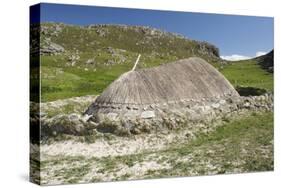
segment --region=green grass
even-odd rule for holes
[[[247,87],[253,87],[262,89],[266,89],[268,91],[273,91],[273,74],[268,72],[260,67],[260,65],[258,65],[256,61],[252,60],[243,60],[245,61],[241,61],[230,63],[232,64],[227,65],[222,69],[221,70],[222,74],[236,87],[238,86]]]
[[[212,172],[212,170],[217,174],[224,173],[230,173],[238,169],[242,172],[247,172],[266,171],[273,170],[274,161],[273,158],[273,113],[268,113],[258,114],[254,113],[249,116],[229,122],[212,133],[208,135],[203,134],[187,145],[179,147],[178,146],[174,146],[162,152],[161,155],[168,157],[168,160],[171,165],[171,169],[166,169],[147,172],[147,176],[151,178],[160,177],[181,176],[188,175],[190,172],[195,170],[199,175],[206,175]],[[188,156],[192,157],[189,162],[177,161],[177,159],[183,158]],[[211,166],[217,167],[216,170],[210,169],[205,165],[205,161]]]
[[[132,69],[134,60],[130,61],[128,59],[125,63],[106,66],[102,64],[98,64],[94,66],[87,65],[83,62],[79,62],[76,66],[72,67],[66,65],[66,60],[61,56],[42,56],[41,61],[41,70],[42,74],[41,79],[41,88],[42,94],[41,99],[43,102],[50,101],[72,97],[88,95],[95,95],[99,94],[111,83],[116,79],[123,73],[128,71]],[[140,67],[152,67],[167,62],[169,58],[165,58],[165,60],[153,59],[150,63],[149,59],[145,59],[145,55],[140,63]],[[86,72],[85,68],[89,69]]]
[[[42,23],[42,25],[48,28],[45,32],[41,34],[41,45],[46,44],[46,38],[64,47],[66,51],[63,54],[50,56],[41,55],[41,89],[42,93],[41,102],[52,101],[77,96],[100,94],[110,83],[123,73],[131,70],[136,59],[139,53],[142,55],[137,68],[143,68],[152,67],[179,59],[186,58],[193,56],[198,56],[208,60],[212,63],[216,60],[215,56],[218,56],[218,51],[216,47],[210,44],[182,38],[170,34],[166,34],[154,36],[147,35],[141,28],[128,27],[127,30],[120,26],[112,25],[101,27],[88,28],[71,25],[63,25],[51,23]],[[67,56],[78,53],[80,57],[76,64],[72,67]],[[211,57],[200,51],[203,46],[212,53],[217,54]],[[111,60],[118,62],[123,58],[125,60],[123,63],[107,66],[106,63]],[[63,30],[56,35],[52,35],[56,26],[60,26]],[[85,62],[89,59],[95,59],[95,63],[88,65]],[[98,31],[104,30],[107,36],[99,36]],[[116,51],[115,55],[110,52],[109,47]]]
[[[127,62],[110,66],[111,67],[100,64],[93,67],[86,65],[81,62],[76,66],[72,67],[66,66],[66,63],[62,56],[42,56],[42,63],[41,72],[42,70],[41,82],[42,100],[43,102],[72,97],[87,95],[98,95],[111,83],[123,73],[129,71],[132,67],[133,57],[131,62]],[[245,61],[241,61],[232,63],[224,66],[220,71],[235,87],[253,87],[267,90],[268,91],[273,91],[273,74],[268,72],[263,69],[253,60],[249,60]],[[165,58],[165,60],[149,58],[145,58],[140,63],[140,68],[151,67],[166,63],[176,58],[173,57]],[[84,71],[86,67],[89,71]],[[54,62],[55,60],[61,63]]]
[[[43,42],[47,36],[51,41],[63,46],[67,52],[60,55],[47,56],[42,54],[41,59],[41,101],[44,102],[86,95],[98,95],[111,83],[123,73],[131,70],[136,59],[139,53],[142,55],[137,68],[144,68],[153,67],[180,59],[187,58],[193,56],[201,57],[220,70],[231,83],[235,86],[257,87],[262,89],[273,90],[273,74],[264,70],[253,60],[240,61],[232,63],[221,68],[220,60],[211,54],[218,54],[217,48],[209,44],[187,39],[179,38],[172,35],[165,35],[154,37],[145,35],[142,30],[138,31],[132,28],[125,29],[113,25],[100,28],[93,28],[89,29],[76,26],[66,25],[62,25],[62,32],[57,35],[49,35],[53,32],[54,24],[49,23],[42,24],[49,27],[49,34],[41,34],[41,38]],[[67,56],[77,53],[81,56],[75,65],[71,66]],[[108,66],[106,64],[110,59],[118,62],[121,56],[125,58],[125,62]],[[100,29],[106,30],[106,37],[99,36],[97,31]],[[85,63],[89,59],[95,59],[95,63],[90,65]],[[202,53],[201,45],[207,49],[210,54]],[[117,56],[111,53],[108,46],[116,51]]]
[[[161,165],[169,164],[169,167],[157,170],[151,169],[147,169],[145,175],[138,178],[152,178],[199,175],[218,174],[245,172],[249,172],[268,171],[273,170],[274,166],[273,149],[273,112],[264,112],[260,113],[253,113],[239,117],[232,118],[224,122],[223,126],[219,126],[216,130],[208,134],[199,134],[195,139],[179,145],[175,143],[162,150],[146,151],[142,153],[119,156],[111,156],[98,158],[94,157],[90,158],[78,157],[69,157],[58,156],[57,159],[41,162],[42,173],[48,171],[48,169],[58,165],[70,167],[55,171],[51,176],[42,178],[55,179],[62,176],[68,182],[77,182],[90,171],[89,167],[96,163],[97,173],[102,174],[106,177],[112,174],[117,174],[124,165],[127,168],[131,168],[136,164],[140,164],[144,162],[150,162],[154,161]],[[112,180],[125,180],[139,174],[124,173],[119,176],[115,175]],[[102,179],[94,180],[91,181],[102,181]],[[80,166],[72,165],[74,164],[81,164]]]

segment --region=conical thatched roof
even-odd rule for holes
[[[108,106],[113,105],[130,105],[157,104],[170,101],[189,100],[199,100],[203,98],[207,98],[228,96],[239,96],[231,84],[226,80],[224,76],[208,63],[202,59],[193,57],[194,58],[185,59],[170,63],[161,66],[133,71],[130,71],[123,74],[116,80],[108,86],[100,96],[96,99],[95,104]]]

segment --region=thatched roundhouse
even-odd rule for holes
[[[119,120],[130,119],[128,120],[141,119],[145,119],[162,118],[175,109],[191,108],[193,106],[197,106],[203,102],[203,106],[208,103],[210,105],[224,99],[239,97],[239,95],[230,83],[226,80],[224,76],[202,58],[193,57],[166,64],[156,67],[127,72],[123,74],[106,88],[103,92],[88,109],[84,114],[92,115],[96,121],[101,121],[102,119]]]

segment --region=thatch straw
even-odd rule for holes
[[[109,106],[115,104],[138,105],[162,103],[170,101],[189,100],[198,100],[206,98],[229,96],[239,96],[231,84],[226,80],[224,76],[208,63],[202,59],[193,57],[194,58],[185,59],[163,65],[157,67],[132,71],[123,74],[116,80],[108,86],[100,96],[96,99],[95,104],[100,104]]]

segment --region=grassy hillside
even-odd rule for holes
[[[238,62],[225,65],[225,61],[219,58],[219,52],[218,48],[211,44],[189,39],[177,34],[167,32],[147,27],[118,25],[96,25],[84,27],[57,23],[43,23],[40,28],[41,37],[40,41],[41,57],[41,98],[42,102],[50,101],[78,96],[99,94],[114,80],[123,73],[131,70],[138,54],[142,55],[137,68],[144,68],[156,66],[176,60],[194,56],[201,57],[217,68],[236,86],[251,86],[264,88],[270,90],[273,88],[273,75],[260,69],[255,60]],[[39,29],[38,25],[32,25],[32,35],[36,35],[36,31]]]
[[[199,56],[209,60],[212,63],[220,62],[218,49],[214,46],[205,42],[191,40],[179,35],[151,28],[138,26],[112,25],[96,25],[84,27],[54,23],[43,23],[40,28],[41,38],[40,44],[41,54],[41,69],[42,75],[41,79],[42,93],[42,101],[49,101],[77,96],[81,96],[89,94],[99,94],[114,80],[121,74],[130,70],[133,66],[138,54],[142,54],[138,67],[139,68],[151,67],[179,59],[195,56]],[[56,48],[51,46],[58,46],[64,50],[56,52]],[[34,24],[34,28],[39,27]]]
[[[229,81],[236,87],[240,86],[241,87],[253,87],[262,89],[266,89],[268,91],[273,91],[273,74],[263,69],[255,59],[250,59],[252,60],[246,60],[234,62],[228,64],[222,68],[220,70]]]

